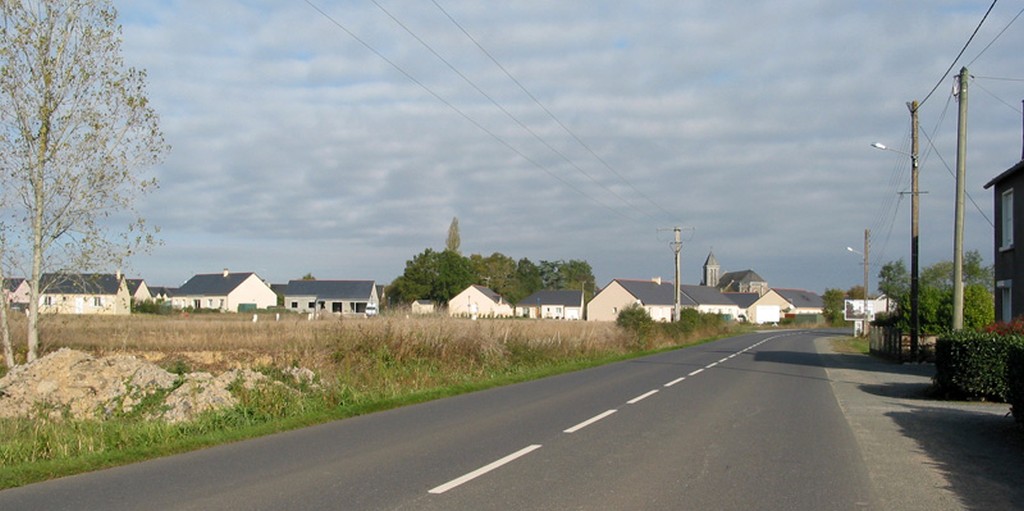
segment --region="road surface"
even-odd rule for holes
[[[879,508],[853,433],[838,404],[814,341],[820,332],[780,331],[741,336],[649,357],[321,425],[300,430],[0,492],[0,510],[119,509],[243,510],[376,509],[416,510],[599,509],[838,510]]]

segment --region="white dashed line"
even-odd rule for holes
[[[680,382],[684,381],[687,377],[681,377],[676,379],[665,384],[664,383],[664,387],[670,387]]]
[[[534,444],[502,458],[485,466],[442,485],[436,487],[428,491],[428,493],[435,494],[440,494],[496,469],[537,449],[543,446],[538,444]]]
[[[705,365],[705,369],[710,369],[718,365],[718,362],[715,362],[710,364],[706,366]]]
[[[700,368],[689,373],[687,376],[694,376],[704,371],[704,368]]]
[[[634,398],[628,401],[627,400],[627,404],[634,404],[641,401],[646,398],[659,392],[658,390],[652,390],[648,392]]]
[[[573,433],[598,421],[608,416],[617,412],[616,408],[604,412],[598,415],[580,423],[570,428],[563,431],[565,433]]]

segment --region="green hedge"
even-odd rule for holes
[[[1024,335],[1001,335],[985,332],[959,331],[942,335],[936,342],[936,371],[935,382],[940,393],[950,398],[963,399],[981,399],[1001,401],[1008,401],[1009,391],[1007,367],[1011,348],[1024,347]]]
[[[1007,366],[1008,401],[1011,405],[1011,410],[1015,418],[1018,423],[1024,425],[1024,345],[1014,345],[1009,351]]]

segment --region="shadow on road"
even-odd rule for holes
[[[910,374],[930,377],[935,374],[934,364],[900,364],[861,354],[800,352],[792,351],[760,351],[755,353],[755,360],[783,364],[790,364],[829,368],[850,369],[866,371],[899,374]]]
[[[1024,435],[1011,417],[982,410],[975,411],[937,406],[911,405],[904,410],[886,413],[900,428],[903,435],[915,440],[923,451],[937,464],[936,468],[946,475],[954,491],[971,510],[1024,509],[1024,486],[1021,479],[1024,474]]]

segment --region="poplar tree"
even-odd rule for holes
[[[121,27],[117,23],[117,13],[109,0],[3,0],[0,4],[0,215],[4,275],[11,275],[11,268],[24,272],[29,288],[27,343],[27,361],[33,361],[38,355],[39,334],[38,325],[43,272],[56,270],[85,272],[99,268],[121,267],[125,258],[154,244],[153,232],[135,210],[135,200],[156,187],[155,179],[146,178],[141,170],[160,162],[167,148],[145,91],[145,71],[125,66],[121,54]]]

